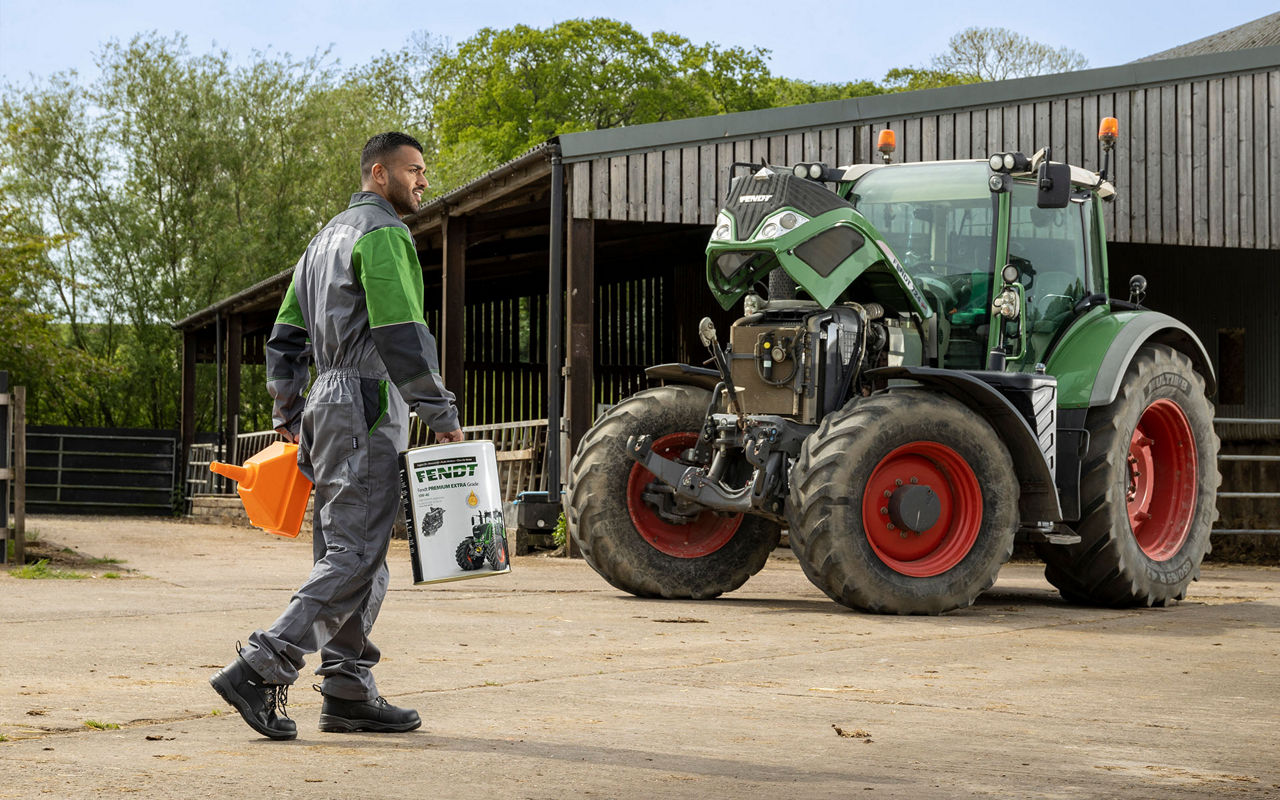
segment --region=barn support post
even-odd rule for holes
[[[566,389],[566,408],[569,452],[565,458],[571,457],[593,421],[594,415],[595,265],[595,221],[590,219],[571,219],[568,225],[567,310],[568,356],[565,363]],[[576,555],[572,537],[567,537],[565,553],[567,557]]]
[[[227,443],[223,426],[223,384],[224,329],[221,312],[215,316],[215,406],[214,429],[218,434],[217,459],[225,461],[228,456],[226,447]]]
[[[0,370],[0,563],[7,563],[7,545],[9,534],[9,502],[10,448],[11,439],[9,426],[11,409],[9,403],[9,373],[5,370]]]
[[[180,424],[181,446],[175,470],[175,479],[185,501],[190,490],[185,481],[187,466],[195,437],[196,350],[197,346],[196,332],[189,330],[183,333],[181,393],[181,413]]]
[[[227,328],[227,359],[225,436],[228,443],[228,455],[236,464],[243,460],[244,455],[237,452],[241,401],[241,382],[243,339],[241,314],[229,314]]]
[[[460,412],[467,407],[464,367],[465,331],[464,320],[466,296],[465,292],[467,232],[466,218],[459,216],[446,216],[443,221],[443,258],[442,275],[441,340],[439,344],[443,382],[457,397]],[[462,420],[460,424],[467,424],[468,420]]]
[[[565,369],[566,378],[568,429],[570,450],[575,451],[578,444],[592,424],[594,416],[595,266],[595,221],[588,219],[572,219],[568,226],[567,310],[568,322],[568,356]]]
[[[559,503],[561,487],[561,422],[562,412],[561,369],[563,362],[564,277],[563,272],[563,257],[565,234],[564,173],[560,154],[556,149],[551,160],[550,221],[548,299],[547,413],[548,423],[546,470],[549,502]]]
[[[25,565],[25,531],[27,464],[26,439],[26,412],[27,402],[25,386],[18,386],[13,389],[13,437],[14,467],[13,471],[14,535],[14,562],[20,566]]]

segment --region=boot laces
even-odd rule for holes
[[[275,711],[280,717],[288,717],[287,711],[288,693],[289,686],[286,684],[277,684],[275,685],[264,685],[265,695],[268,707]]]

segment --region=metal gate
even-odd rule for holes
[[[178,445],[176,432],[151,430],[83,428],[48,426],[27,428],[27,510],[32,513],[59,513],[174,514],[174,479]]]

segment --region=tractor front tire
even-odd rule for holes
[[[483,558],[475,556],[474,540],[471,536],[461,542],[457,547],[455,551],[455,558],[460,568],[464,570],[470,571],[478,569],[483,564]]]
[[[1190,582],[1198,578],[1201,561],[1210,549],[1210,530],[1217,517],[1216,494],[1221,479],[1216,463],[1219,440],[1213,428],[1213,409],[1204,392],[1204,381],[1185,355],[1163,344],[1142,346],[1130,364],[1113,403],[1091,409],[1086,418],[1090,445],[1081,467],[1081,520],[1074,526],[1082,541],[1072,546],[1037,545],[1037,551],[1046,563],[1045,576],[1069,602],[1111,607],[1160,606],[1183,598]]]
[[[638,596],[680,599],[709,599],[738,588],[762,568],[781,537],[779,525],[760,517],[704,510],[689,522],[678,524],[662,519],[643,497],[656,478],[628,455],[627,440],[632,435],[648,434],[654,436],[654,451],[672,460],[697,443],[711,398],[709,390],[675,384],[642,391],[620,402],[600,418],[582,439],[572,463],[568,490],[567,519],[569,532],[588,564],[614,587]]]
[[[994,582],[1000,568],[1011,556],[1018,515],[1020,489],[1008,450],[987,422],[950,397],[923,390],[903,390],[856,400],[828,416],[805,441],[792,475],[790,543],[807,577],[835,601],[852,608],[888,614],[938,614],[968,606]]]

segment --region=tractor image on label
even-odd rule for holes
[[[892,143],[880,141],[885,163],[849,166],[738,164],[706,251],[707,284],[724,309],[744,303],[724,345],[709,318],[699,328],[715,369],[668,363],[647,370],[662,385],[628,397],[602,415],[578,445],[567,491],[568,528],[589,564],[616,588],[645,597],[710,598],[735,589],[763,567],[784,526],[806,576],[829,597],[846,606],[880,613],[935,614],[969,606],[995,579],[1019,538],[1033,542],[1049,580],[1069,602],[1109,606],[1160,606],[1183,598],[1207,551],[1216,509],[1218,439],[1212,427],[1215,380],[1204,346],[1184,323],[1143,306],[1147,281],[1134,275],[1128,300],[1109,297],[1103,206],[1116,193],[1106,174],[1050,161],[1050,153],[997,153],[988,160],[889,164]],[[1117,126],[1108,117],[1099,135],[1108,161]]]
[[[455,556],[459,567],[468,571],[480,569],[486,561],[494,571],[506,570],[508,566],[508,550],[502,511],[496,510],[477,512],[471,517],[472,534],[460,542],[455,551]]]

